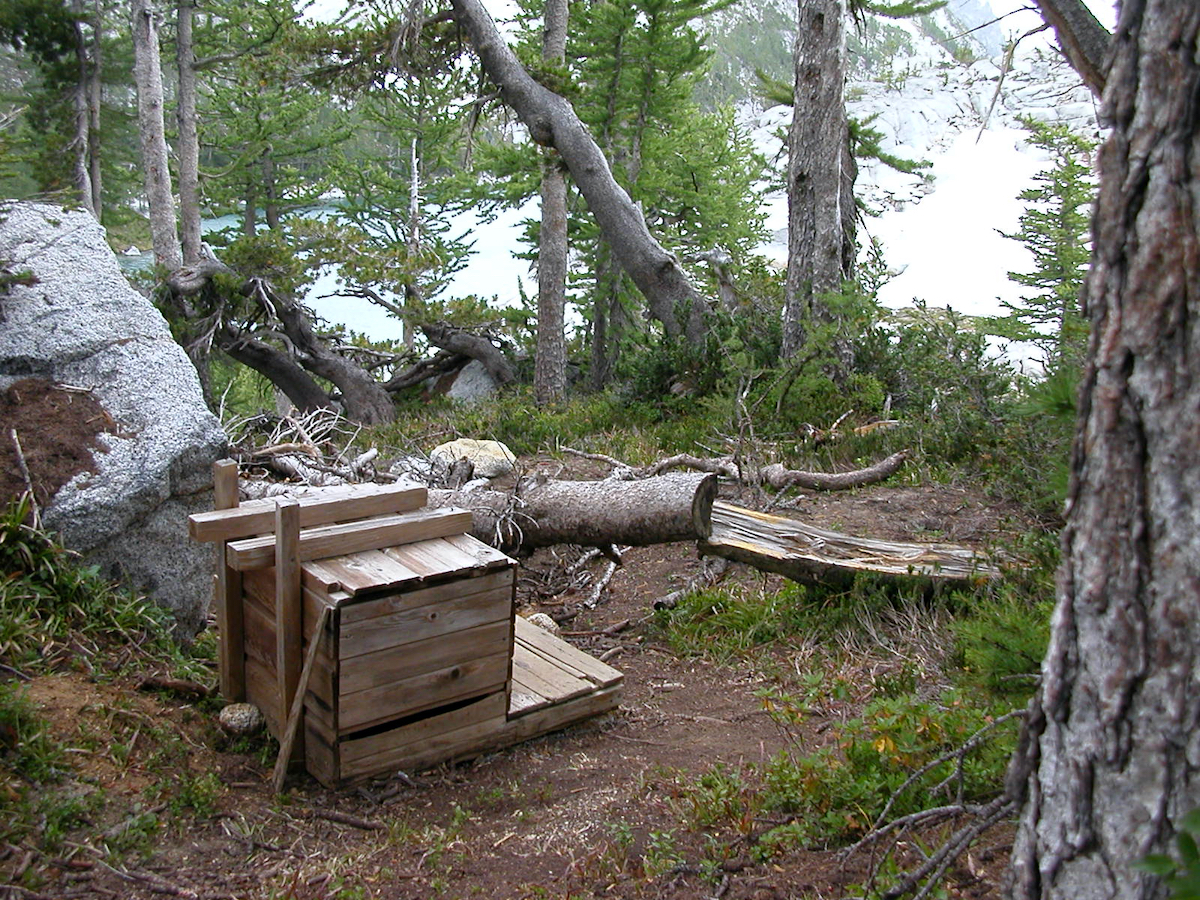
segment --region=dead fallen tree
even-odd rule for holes
[[[713,504],[711,533],[699,542],[700,555],[713,555],[740,562],[802,582],[849,585],[860,572],[895,577],[914,577],[937,584],[963,583],[997,576],[1000,570],[968,548],[949,544],[917,544],[856,537],[811,526],[794,519],[759,512],[722,502]]]
[[[511,550],[565,544],[607,547],[618,545],[641,546],[658,543],[699,540],[707,537],[711,529],[713,504],[717,493],[717,477],[711,474],[675,473],[634,481],[607,480],[595,482],[524,479],[512,493],[486,490],[458,491],[430,489],[429,506],[457,506],[473,512],[473,535],[489,544]]]
[[[683,468],[706,472],[747,484],[762,485],[779,491],[792,487],[799,487],[811,490],[843,490],[883,481],[899,470],[908,456],[909,451],[902,450],[866,468],[840,473],[826,473],[789,469],[778,462],[756,467],[744,464],[734,457],[698,457],[688,454],[680,454],[663,459],[647,467],[635,468],[603,454],[588,453],[564,447],[564,452],[612,465],[616,478],[626,480],[655,477],[672,470]]]

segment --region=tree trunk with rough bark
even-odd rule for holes
[[[83,19],[84,13],[83,0],[72,0],[72,11],[76,17],[74,28],[77,76],[73,91],[73,100],[75,124],[75,135],[71,145],[74,156],[74,180],[82,207],[98,220],[101,211],[96,207],[89,161],[91,140],[90,135],[91,118],[89,111],[90,82],[89,75],[88,49],[83,30]]]
[[[1114,129],[1101,154],[1101,187],[1094,220],[1094,249],[1086,296],[1092,332],[1083,380],[1056,608],[1039,691],[1031,706],[1028,728],[1009,774],[1010,792],[1025,803],[1012,859],[1012,896],[1018,900],[1135,900],[1168,896],[1160,880],[1130,867],[1148,852],[1169,852],[1182,815],[1200,805],[1200,460],[1200,191],[1200,58],[1200,4],[1175,0],[1127,0],[1123,7],[1105,94],[1105,116]]]
[[[131,7],[134,53],[134,77],[138,100],[138,125],[147,199],[149,205],[151,236],[156,263],[171,272],[182,265],[182,253],[176,229],[175,206],[172,190],[164,123],[164,93],[161,69],[159,35],[161,14],[153,8],[149,0],[132,0]]]
[[[1091,11],[1081,0],[1036,0],[1043,19],[1053,28],[1059,45],[1067,59],[1080,75],[1087,87],[1098,96],[1103,93],[1106,79],[1107,55],[1112,36]]]
[[[100,0],[94,0],[92,20],[91,61],[88,74],[89,130],[88,128],[90,182],[92,194],[92,207],[98,220],[103,216],[103,184],[101,161],[101,121],[100,117],[103,91],[102,77],[103,9]]]
[[[504,41],[481,0],[451,0],[455,16],[467,33],[486,74],[497,84],[504,99],[526,125],[533,140],[543,146],[552,146],[558,151],[614,254],[646,299],[649,310],[669,338],[683,338],[693,345],[702,345],[708,332],[708,301],[698,293],[677,260],[662,247],[650,233],[639,208],[615,180],[604,155],[567,100],[538,83],[527,72]]]
[[[199,146],[197,108],[197,65],[193,35],[195,0],[179,0],[177,11],[177,117],[178,129],[177,152],[179,165],[180,235],[184,265],[193,265],[201,259],[201,221],[199,197]]]
[[[542,155],[541,211],[538,264],[538,311],[534,384],[535,399],[540,406],[563,399],[566,386],[566,354],[564,328],[568,258],[567,225],[567,184],[558,153],[547,148]],[[543,61],[559,65],[564,64],[569,6],[565,0],[544,0]]]
[[[788,193],[789,207],[789,245],[786,281],[782,355],[788,359],[805,344],[809,320],[827,317],[820,300],[822,294],[840,290],[853,262],[853,169],[844,99],[846,65],[845,0],[799,0],[799,19],[794,51],[794,75],[793,120],[789,135]]]

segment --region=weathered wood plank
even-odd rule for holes
[[[495,621],[507,621],[511,614],[511,595],[508,589],[501,587],[469,595],[450,598],[390,615],[366,619],[356,623],[342,623],[340,636],[339,657],[344,668],[352,658],[363,654],[440,635],[449,641],[458,640],[454,633]]]
[[[516,641],[524,643],[550,659],[560,660],[584,674],[599,686],[605,687],[619,683],[624,677],[621,672],[561,639],[554,636],[531,624],[522,617],[517,616],[515,626]]]
[[[997,567],[968,548],[949,544],[917,544],[855,537],[814,527],[794,519],[754,511],[719,501],[713,505],[713,530],[710,538],[698,544],[702,555],[718,555],[803,582],[850,583],[860,572],[895,577],[913,577],[937,583],[967,582],[997,577],[1001,572]]]
[[[513,680],[519,689],[540,694],[552,702],[557,702],[592,691],[595,686],[589,681],[577,678],[548,662],[541,657],[518,646],[514,650],[512,665]]]
[[[425,746],[436,736],[456,733],[466,729],[484,733],[501,729],[504,725],[506,702],[503,693],[494,693],[458,709],[430,716],[392,730],[358,739],[345,740],[341,744],[343,777],[350,778],[400,767],[391,765],[389,761],[410,752],[414,746]]]
[[[621,687],[613,686],[559,704],[538,709],[516,717],[482,722],[433,736],[423,741],[389,748],[378,754],[357,760],[352,767],[342,765],[348,780],[400,768],[415,770],[445,762],[472,757],[549,733],[611,710],[619,705]]]
[[[288,769],[294,755],[298,756],[298,761],[303,760],[305,755],[302,749],[298,754],[292,754],[304,713],[305,705],[305,696],[314,670],[320,639],[330,618],[331,607],[324,607],[316,623],[296,686],[295,691],[280,740],[280,745],[272,777],[272,788],[275,793],[281,793]],[[303,735],[300,735],[300,746],[303,747]],[[298,534],[298,520],[296,530]]]
[[[508,669],[508,654],[502,653],[493,656],[473,659],[456,665],[421,674],[399,682],[341,697],[339,704],[339,733],[346,735],[404,715],[415,714],[427,709],[449,704],[467,697],[503,690]]]
[[[460,579],[432,586],[344,604],[342,611],[342,624],[347,627],[365,620],[388,615],[450,599],[502,588],[511,588],[514,576],[511,570],[504,570],[466,579]]]
[[[276,663],[279,696],[280,722],[287,722],[302,668],[303,616],[299,547],[299,505],[294,499],[277,500],[274,538]]]
[[[375,549],[352,554],[328,558],[320,561],[325,573],[337,579],[341,588],[352,597],[365,590],[375,591],[388,589],[420,580],[420,576],[381,550]]]
[[[471,512],[452,508],[446,508],[390,515],[362,521],[323,526],[302,531],[299,540],[299,556],[302,561],[336,556],[461,533],[471,525]],[[229,564],[240,571],[270,566],[272,562],[274,538],[269,536],[235,541],[228,544],[227,557]]]
[[[352,663],[344,666],[340,686],[340,695],[344,698],[356,692],[385,686],[425,672],[460,664],[477,657],[500,655],[508,651],[508,621],[500,621],[469,629],[456,634],[452,641],[441,635],[421,641],[388,647],[354,658]]]
[[[333,522],[419,510],[427,502],[426,488],[403,485],[385,485],[363,484],[323,489],[321,493],[296,498],[301,507],[300,526],[306,528]],[[262,500],[252,500],[230,508],[220,507],[213,511],[189,515],[189,535],[197,541],[230,541],[271,532],[274,527],[275,497]]]
[[[501,551],[486,544],[469,534],[447,536],[447,541],[459,550],[468,554],[474,558],[476,566],[484,566],[490,568],[499,568],[513,565],[514,561]]]
[[[216,559],[216,580],[214,601],[219,639],[219,671],[221,695],[230,701],[239,702],[245,699],[246,689],[244,660],[241,574],[227,566],[223,542],[217,548]],[[239,504],[237,462],[226,459],[213,462],[214,504],[217,511],[236,510]]]

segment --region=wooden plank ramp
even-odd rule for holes
[[[796,519],[751,510],[719,500],[713,505],[711,537],[698,543],[701,555],[716,555],[789,577],[796,581],[841,584],[852,582],[858,573],[871,573],[884,576],[916,578],[938,584],[968,583],[997,577],[1001,572],[991,559],[961,545],[909,543],[856,537],[811,526]]]
[[[541,711],[538,721],[543,724],[531,735],[522,735],[521,739],[555,730],[576,721],[616,707],[619,702],[622,673],[516,615],[513,651],[512,682],[508,716],[510,725],[524,716]]]

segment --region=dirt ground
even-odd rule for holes
[[[518,585],[519,609],[561,618],[566,639],[622,670],[625,676],[622,704],[613,714],[477,759],[337,790],[326,790],[306,776],[293,780],[286,796],[277,799],[269,789],[272,743],[234,744],[217,729],[213,709],[134,691],[133,676],[93,679],[79,672],[37,677],[28,685],[31,696],[71,750],[78,793],[107,798],[90,810],[84,831],[66,838],[60,856],[40,859],[29,847],[0,846],[0,899],[13,898],[340,898],[727,898],[731,900],[840,897],[865,877],[866,854],[846,860],[836,851],[795,851],[758,863],[752,852],[755,839],[776,822],[752,821],[705,828],[689,823],[680,785],[722,764],[728,769],[765,762],[794,741],[813,748],[828,740],[829,724],[851,713],[854,702],[830,699],[798,729],[786,735],[768,715],[757,692],[781,671],[800,672],[806,663],[802,650],[783,645],[728,666],[677,656],[662,643],[652,623],[652,601],[680,587],[701,570],[693,545],[679,544],[629,550],[595,610],[576,609],[586,584],[562,593],[561,570],[579,554],[578,547],[544,550],[522,564]],[[876,487],[843,493],[802,495],[793,514],[822,527],[885,538],[960,542],[979,546],[1022,527],[1014,513],[956,486]],[[949,897],[997,898],[1012,831],[1000,828],[986,836],[950,875]],[[189,784],[207,786],[200,799],[182,799],[154,790],[165,765],[187,772]],[[753,589],[778,587],[775,577],[736,567],[728,577]],[[104,852],[140,828],[150,836],[112,864]],[[32,866],[43,879],[36,889],[12,887]],[[83,398],[45,393],[44,404],[82,404]],[[599,476],[579,461],[568,472],[575,477]],[[87,446],[84,434],[72,438],[77,448]],[[165,759],[164,741],[176,749]]]
[[[838,897],[864,876],[866,858],[843,861],[837,852],[802,851],[757,864],[750,853],[753,836],[772,823],[749,823],[740,837],[726,828],[711,833],[683,824],[677,785],[715,767],[767,762],[788,740],[768,716],[756,691],[768,683],[762,659],[726,666],[676,656],[658,642],[648,619],[652,600],[675,589],[700,568],[691,545],[666,545],[629,551],[596,610],[584,610],[565,624],[566,638],[594,655],[605,654],[626,676],[620,711],[573,728],[464,763],[334,791],[305,777],[295,781],[286,799],[276,800],[268,787],[271,759],[232,750],[212,720],[190,703],[134,693],[126,680],[97,684],[80,675],[37,678],[30,692],[70,744],[84,722],[94,732],[121,726],[127,738],[130,722],[159,723],[183,737],[192,774],[215,773],[221,784],[212,816],[167,815],[168,797],[156,804],[167,831],[147,860],[109,869],[85,841],[45,868],[52,881],[43,896],[86,897],[390,898],[481,897],[753,898]],[[996,533],[996,510],[956,488],[875,488],[849,494],[806,498],[803,515],[818,524],[897,538],[927,535],[935,522],[938,540]],[[109,833],[148,808],[156,763],[133,752],[118,762],[103,739],[82,752],[81,790],[102,789],[109,797],[99,824]],[[955,872],[950,897],[995,898],[1011,834],[1002,831],[989,835]],[[558,547],[526,562],[519,585],[522,613],[545,610],[557,616],[572,605],[572,596],[537,599],[570,551]],[[815,748],[830,723],[848,712],[831,700],[800,735]],[[22,855],[13,851],[0,864],[0,882],[8,882]],[[765,583],[759,573],[738,570],[732,577],[754,587]],[[803,665],[777,647],[773,666]],[[628,619],[632,624],[612,637],[601,632]],[[706,872],[698,862],[716,858],[721,865]]]

